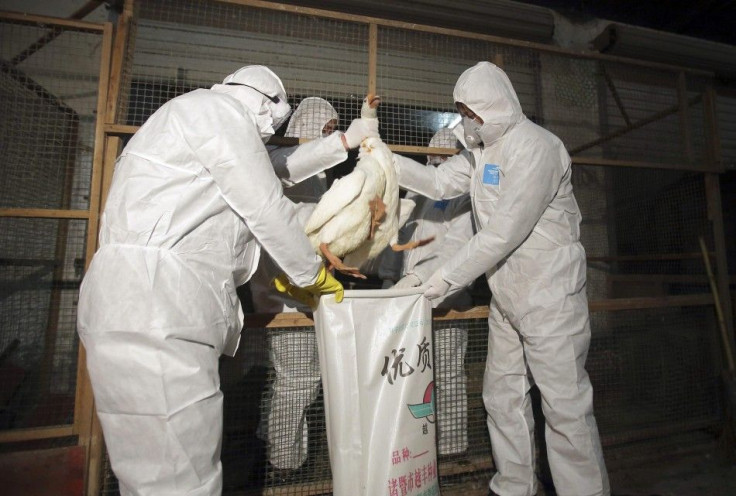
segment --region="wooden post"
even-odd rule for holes
[[[85,270],[88,266],[97,247],[97,233],[100,213],[99,209],[102,173],[102,166],[104,154],[104,135],[105,113],[107,104],[109,75],[112,45],[113,31],[111,23],[105,23],[104,27],[100,60],[100,71],[98,84],[97,117],[95,127],[95,139],[90,187],[89,218],[87,229],[85,264]],[[74,433],[78,435],[78,444],[85,447],[87,454],[87,470],[85,476],[85,487],[98,487],[100,473],[90,471],[90,460],[97,458],[99,454],[92,451],[92,447],[99,443],[98,439],[101,435],[99,428],[95,428],[94,400],[86,366],[86,354],[84,348],[80,343],[78,354],[77,377],[77,386],[75,402]],[[86,494],[98,494],[88,490]]]
[[[704,176],[707,202],[708,217],[711,222],[716,262],[716,276],[721,306],[733,350],[734,338],[734,331],[733,312],[729,287],[729,279],[724,228],[722,210],[722,202],[720,186],[720,178],[718,173],[708,172]],[[709,170],[722,170],[715,100],[715,93],[712,86],[708,86],[703,96],[704,110],[704,125],[706,133],[706,162]]]
[[[689,122],[689,108],[687,94],[687,82],[685,72],[680,72],[678,78],[677,88],[679,107],[680,129],[682,140],[683,155],[685,156],[688,163],[692,163],[693,159],[692,140]]]
[[[493,60],[492,62],[498,67],[502,69],[504,69],[504,59],[503,54],[499,53],[498,53],[493,56]]]
[[[375,95],[377,90],[377,64],[378,42],[378,27],[376,23],[371,23],[369,26],[369,40],[368,53],[369,57],[368,78],[368,93]]]

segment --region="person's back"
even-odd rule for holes
[[[84,277],[79,294],[77,329],[86,350],[87,366],[111,464],[123,495],[218,494],[223,490],[220,451],[222,428],[222,393],[219,388],[218,359],[221,353],[234,354],[244,318],[234,288],[248,279],[263,247],[283,268],[286,289],[301,288],[299,294],[318,296],[329,291],[340,301],[342,288],[326,271],[296,221],[296,212],[282,194],[264,145],[290,112],[282,81],[264,66],[245,66],[208,90],[197,90],[172,100],[152,115],[126,147],[117,164],[102,220],[100,247]]]

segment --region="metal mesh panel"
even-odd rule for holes
[[[0,21],[0,132],[3,136],[0,157],[3,173],[0,177],[0,208],[87,209],[89,201],[102,32],[80,28],[63,28],[4,19]],[[0,388],[0,429],[14,429],[69,424],[73,422],[77,371],[78,342],[75,330],[77,294],[84,264],[87,221],[76,220],[2,217],[0,222],[0,368],[4,380]]]
[[[76,332],[76,302],[83,264],[86,221],[0,218],[0,278],[2,282],[0,294],[0,347],[2,354],[3,381],[0,390],[3,429],[66,424],[72,421],[75,395],[78,339]]]
[[[721,417],[719,386],[720,359],[712,307],[683,307],[662,309],[621,311],[607,314],[607,326],[593,327],[593,336],[586,366],[593,384],[596,417],[604,445],[611,445],[638,437],[645,437],[658,429],[680,430],[716,423]]]
[[[139,125],[162,104],[175,96],[199,87],[209,87],[244,65],[257,64],[267,65],[283,80],[293,108],[306,96],[320,96],[332,103],[340,114],[342,123],[347,123],[357,115],[368,85],[367,26],[313,17],[211,2],[182,2],[153,1],[142,3],[135,27],[134,51],[125,72],[126,84],[120,96],[120,105],[128,111],[119,114],[119,123]]]
[[[94,114],[97,98],[97,85],[99,69],[99,48],[100,33],[89,33],[77,31],[59,31],[55,38],[30,55],[24,55],[26,48],[38,39],[49,33],[50,29],[2,20],[0,24],[0,112],[0,132],[2,136],[2,159],[3,173],[0,179],[0,207],[25,208],[87,208],[88,202],[94,133]]]
[[[573,169],[573,181],[576,197],[582,213],[581,240],[588,256],[588,294],[590,300],[619,297],[652,296],[708,292],[704,263],[700,254],[698,237],[702,235],[707,240],[711,239],[711,228],[708,220],[704,181],[701,173],[627,168],[610,168],[576,165]]]

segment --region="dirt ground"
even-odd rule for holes
[[[724,449],[718,446],[704,449],[699,449],[686,453],[665,453],[657,459],[633,464],[624,463],[618,466],[614,463],[609,469],[612,493],[615,496],[736,496],[736,464],[733,455],[727,456]]]
[[[604,450],[613,496],[736,496],[736,452],[733,441],[726,441],[722,434],[703,430],[672,435],[665,438],[650,440]]]

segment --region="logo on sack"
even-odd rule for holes
[[[435,404],[434,381],[431,381],[427,386],[424,393],[422,403],[412,404],[407,405],[409,410],[414,418],[419,419],[426,418],[431,423],[435,423]]]

